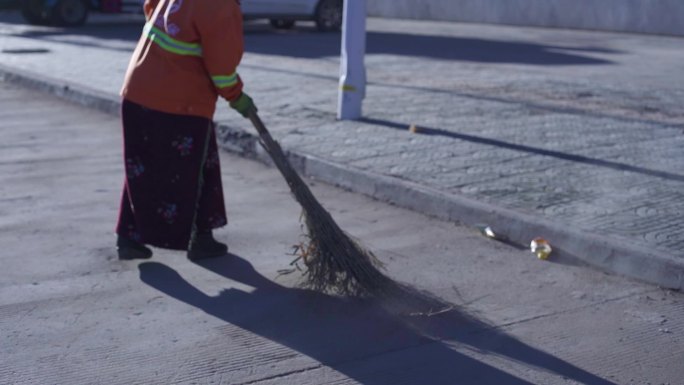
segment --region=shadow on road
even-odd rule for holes
[[[420,134],[435,136],[441,136],[479,144],[483,144],[530,154],[541,155],[588,165],[601,167],[619,171],[625,171],[658,178],[679,182],[684,182],[684,174],[678,174],[660,170],[656,170],[624,163],[589,157],[560,151],[550,150],[538,147],[518,144],[500,140],[429,127],[420,127]],[[405,131],[410,124],[390,121],[382,119],[368,118],[362,118],[358,121],[404,131]]]
[[[587,54],[618,54],[618,51],[592,47],[563,47],[523,42],[401,33],[369,31],[367,37],[367,53],[429,58],[456,61],[487,63],[542,65],[546,66],[565,65],[598,65],[611,64],[611,61],[586,55]],[[302,27],[285,31],[275,30],[262,23],[246,23],[245,28],[245,46],[247,52],[290,57],[315,59],[329,57],[340,57],[340,33],[318,33],[314,28]],[[142,27],[142,20],[137,22],[123,20],[119,22],[114,19],[107,22],[89,23],[83,27],[67,29],[46,27],[25,29],[9,34],[26,38],[56,40],[68,44],[97,47],[121,51],[133,50],[133,46],[129,47],[112,46],[106,43],[107,39],[134,42],[138,40]],[[71,41],[58,36],[80,36],[103,40],[102,45],[95,40],[86,41],[77,39]]]
[[[373,385],[402,383],[411,384],[531,384],[526,381],[454,350],[450,345],[463,345],[486,354],[493,354],[590,385],[612,385],[612,383],[525,344],[456,309],[432,316],[410,314],[412,309],[424,310],[434,305],[434,298],[407,289],[381,301],[343,299],[307,290],[287,288],[270,281],[256,271],[248,261],[236,256],[198,263],[205,268],[234,281],[254,287],[250,292],[232,288],[226,289],[217,296],[208,296],[191,285],[174,270],[164,264],[149,262],[139,265],[141,281],[170,296],[231,324],[299,352],[327,366],[362,384]]]
[[[384,54],[458,61],[488,63],[542,65],[591,65],[612,64],[611,61],[578,54],[578,52],[608,54],[618,54],[618,51],[589,47],[563,47],[511,41],[410,34],[406,33],[374,32],[370,31],[367,35],[367,54]],[[285,33],[267,33],[263,31],[256,31],[245,34],[247,52],[274,55],[307,58],[335,57],[340,55],[340,35],[314,33],[298,30]]]

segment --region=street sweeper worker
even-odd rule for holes
[[[187,251],[188,258],[195,259],[226,255],[228,247],[214,239],[212,230],[227,224],[213,117],[218,97],[225,99],[231,107],[244,116],[256,108],[250,97],[242,91],[244,85],[236,71],[243,53],[242,16],[238,0],[145,0],[144,11],[147,22],[130,62],[122,89],[122,119],[124,144],[125,180],[116,232],[119,259],[150,258],[153,252],[145,245]]]

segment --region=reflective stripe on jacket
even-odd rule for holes
[[[121,94],[124,98],[152,109],[170,113],[201,116],[209,118],[213,117],[218,96],[230,101],[236,99],[241,93],[242,83],[236,70],[243,53],[243,30],[241,10],[236,0],[146,0],[144,6],[147,23],[129,64]]]

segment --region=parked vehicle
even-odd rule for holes
[[[0,10],[11,10],[18,9],[19,7],[19,0],[0,0]]]
[[[342,24],[343,0],[241,0],[241,6],[245,19],[269,19],[273,27],[281,29],[292,28],[298,20],[311,20],[315,22],[318,29],[322,31],[339,30]],[[84,24],[90,11],[109,13],[142,13],[142,0],[20,0],[20,6],[23,17],[30,24],[44,25],[51,24],[63,26],[79,26]]]
[[[320,31],[332,31],[341,29],[343,10],[343,0],[241,0],[241,5],[243,13],[246,19],[269,19],[273,27],[281,29],[288,29],[293,27],[297,21],[304,20],[313,20]]]
[[[87,19],[89,12],[94,11],[106,13],[142,13],[142,0],[21,0],[21,12],[24,18],[28,23],[36,25],[57,25],[70,27],[83,25]]]

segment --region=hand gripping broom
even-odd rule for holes
[[[260,136],[260,143],[270,156],[290,187],[292,193],[302,208],[307,231],[308,243],[300,247],[299,253],[306,266],[304,285],[316,290],[351,296],[363,296],[379,294],[389,288],[393,282],[375,267],[380,263],[373,254],[348,236],[336,223],[331,216],[316,199],[308,187],[292,167],[282,150],[278,142],[273,139],[254,108],[248,116]]]

